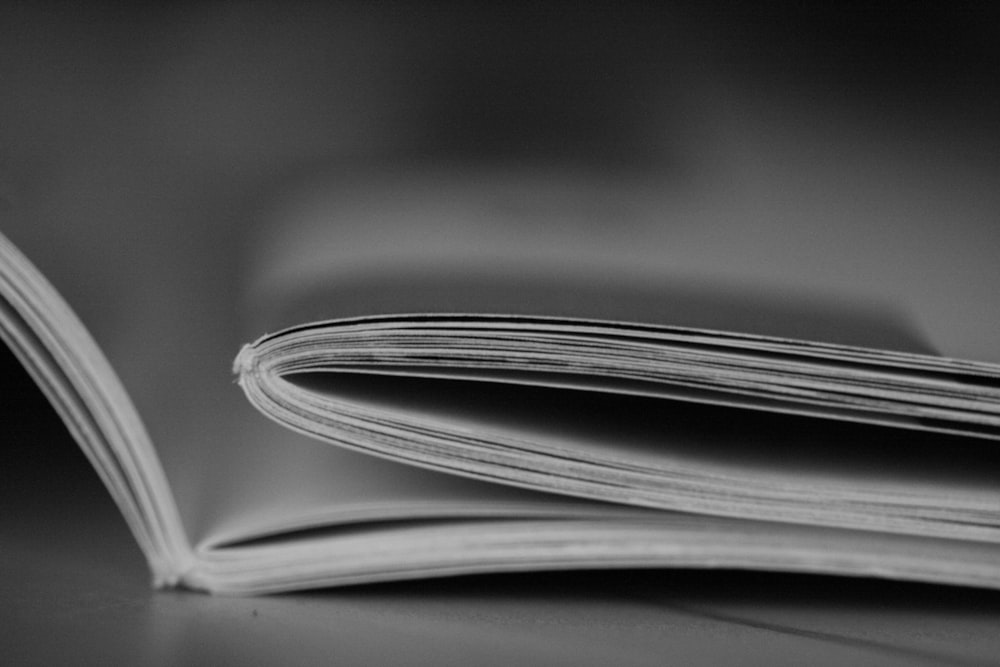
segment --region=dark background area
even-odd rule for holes
[[[129,343],[129,320],[136,308],[163,310],[164,317],[189,282],[207,276],[205,305],[234,290],[244,270],[234,249],[260,192],[329,164],[403,162],[416,159],[543,161],[620,170],[669,169],[682,183],[703,168],[694,102],[714,77],[810,101],[850,125],[858,140],[940,140],[1000,176],[1000,14],[995,3],[644,3],[563,5],[425,3],[163,3],[141,8],[112,3],[7,3],[0,5],[0,223],[54,281],[104,344]],[[689,662],[731,660],[895,663],[995,661],[1000,600],[995,593],[887,582],[768,574],[695,572],[603,573],[485,577],[319,592],[257,601],[150,592],[143,560],[93,470],[12,356],[0,355],[5,425],[0,464],[1,653],[23,663],[117,659],[172,663],[226,658],[303,663],[319,659],[502,663],[509,659],[600,662],[617,654],[651,665],[667,654]],[[228,340],[194,354],[226,366],[234,349]],[[142,291],[164,282],[179,286],[156,304],[141,304]],[[212,314],[204,326],[222,328],[236,313]],[[126,289],[118,283],[123,272],[136,278]],[[197,393],[172,400],[204,400]]]

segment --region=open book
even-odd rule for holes
[[[760,290],[662,272],[666,240],[638,209],[601,210],[601,217],[629,217],[626,234],[584,220],[608,202],[649,203],[655,196],[633,185],[505,177],[463,179],[425,175],[296,199],[294,228],[280,227],[260,243],[269,253],[249,281],[250,323],[261,337],[238,352],[233,371],[249,402],[279,427],[228,395],[190,421],[205,436],[154,442],[111,364],[56,290],[10,242],[0,238],[0,329],[99,472],[149,561],[157,585],[246,594],[406,578],[534,569],[657,567],[738,568],[872,576],[999,588],[1000,569],[1000,365],[941,356],[906,322],[873,303],[791,289]],[[145,405],[168,404],[185,387],[161,386],[144,398]],[[504,215],[527,223],[528,229],[481,223]],[[562,222],[533,227],[535,214]],[[529,212],[509,208],[527,200]]]

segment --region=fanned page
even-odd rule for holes
[[[950,364],[935,370],[935,358],[870,354],[875,361],[855,362],[848,355],[866,350],[843,350],[847,363],[832,367],[827,349],[817,365],[792,342],[764,341],[785,354],[748,355],[739,337],[733,354],[720,334],[692,360],[676,341],[705,343],[705,331],[691,334],[636,326],[504,318],[426,317],[347,321],[279,334],[246,349],[237,362],[248,397],[264,412],[294,428],[351,447],[421,465],[558,492],[662,508],[927,533],[931,535],[997,538],[996,444],[959,441],[857,426],[829,426],[796,417],[748,414],[748,408],[996,438],[1000,400],[994,368],[978,364],[964,377]],[[712,403],[730,409],[677,406],[679,400]],[[900,460],[889,468],[879,462],[887,449]],[[850,451],[867,440],[865,452]]]
[[[666,234],[659,218],[670,210],[647,181],[610,181],[591,173],[486,171],[472,174],[425,170],[362,181],[343,174],[291,199],[280,212],[288,224],[272,229],[249,296],[265,336],[241,352],[235,367],[252,402],[279,423],[339,446],[447,473],[640,508],[655,508],[637,529],[628,514],[573,531],[552,551],[522,536],[524,554],[505,565],[470,551],[444,571],[523,567],[526,560],[551,566],[594,565],[585,555],[595,543],[605,550],[603,564],[672,562],[664,554],[691,525],[700,538],[686,545],[687,563],[864,573],[995,586],[998,536],[998,368],[991,363],[940,356],[935,349],[956,350],[964,332],[939,328],[933,340],[918,325],[940,302],[903,314],[891,302],[919,303],[919,289],[895,300],[886,286],[905,289],[892,263],[873,264],[883,275],[852,291],[840,275],[806,289],[777,288],[754,271],[725,281],[733,266],[713,266],[713,279],[677,270],[699,242]],[[587,217],[592,210],[622,214],[627,237],[607,233],[616,223]],[[777,255],[769,270],[795,272],[797,256]],[[464,525],[455,536],[488,537],[492,527]],[[744,556],[716,561],[717,538]],[[835,559],[819,557],[808,541],[818,536]],[[763,554],[745,535],[771,536]],[[635,528],[632,542],[613,535]]]

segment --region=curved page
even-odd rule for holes
[[[971,246],[967,285],[952,275],[933,291],[911,274],[941,243],[932,232],[901,249],[888,231],[875,243],[862,221],[843,221],[836,234],[850,239],[854,223],[865,245],[826,244],[823,266],[802,264],[822,230],[822,216],[757,227],[752,244],[737,227],[760,210],[739,208],[737,191],[709,203],[692,193],[660,191],[655,176],[614,178],[588,171],[486,168],[465,172],[433,167],[409,171],[336,174],[286,198],[275,214],[287,224],[265,228],[247,298],[258,331],[277,331],[243,352],[235,364],[254,403],[286,425],[329,442],[415,465],[492,481],[641,506],[726,516],[862,529],[866,534],[933,535],[993,552],[997,534],[996,453],[991,441],[922,433],[931,430],[996,437],[996,367],[953,358],[996,359],[996,352],[959,321],[938,317],[958,302],[941,300],[942,290],[972,295],[997,268]],[[621,342],[596,341],[591,329],[625,321],[656,329],[658,347],[667,339],[673,371],[679,358],[698,374],[651,386],[647,377],[593,370],[593,355],[581,362],[581,346],[611,358]],[[777,417],[724,408],[676,407],[666,397],[766,409]],[[553,346],[524,324],[553,323],[561,339]],[[826,414],[846,423],[786,416],[790,408],[805,415]],[[864,274],[821,269],[839,264],[865,265]],[[972,243],[990,231],[986,226],[949,243]],[[594,398],[594,390],[619,394],[619,399]]]

